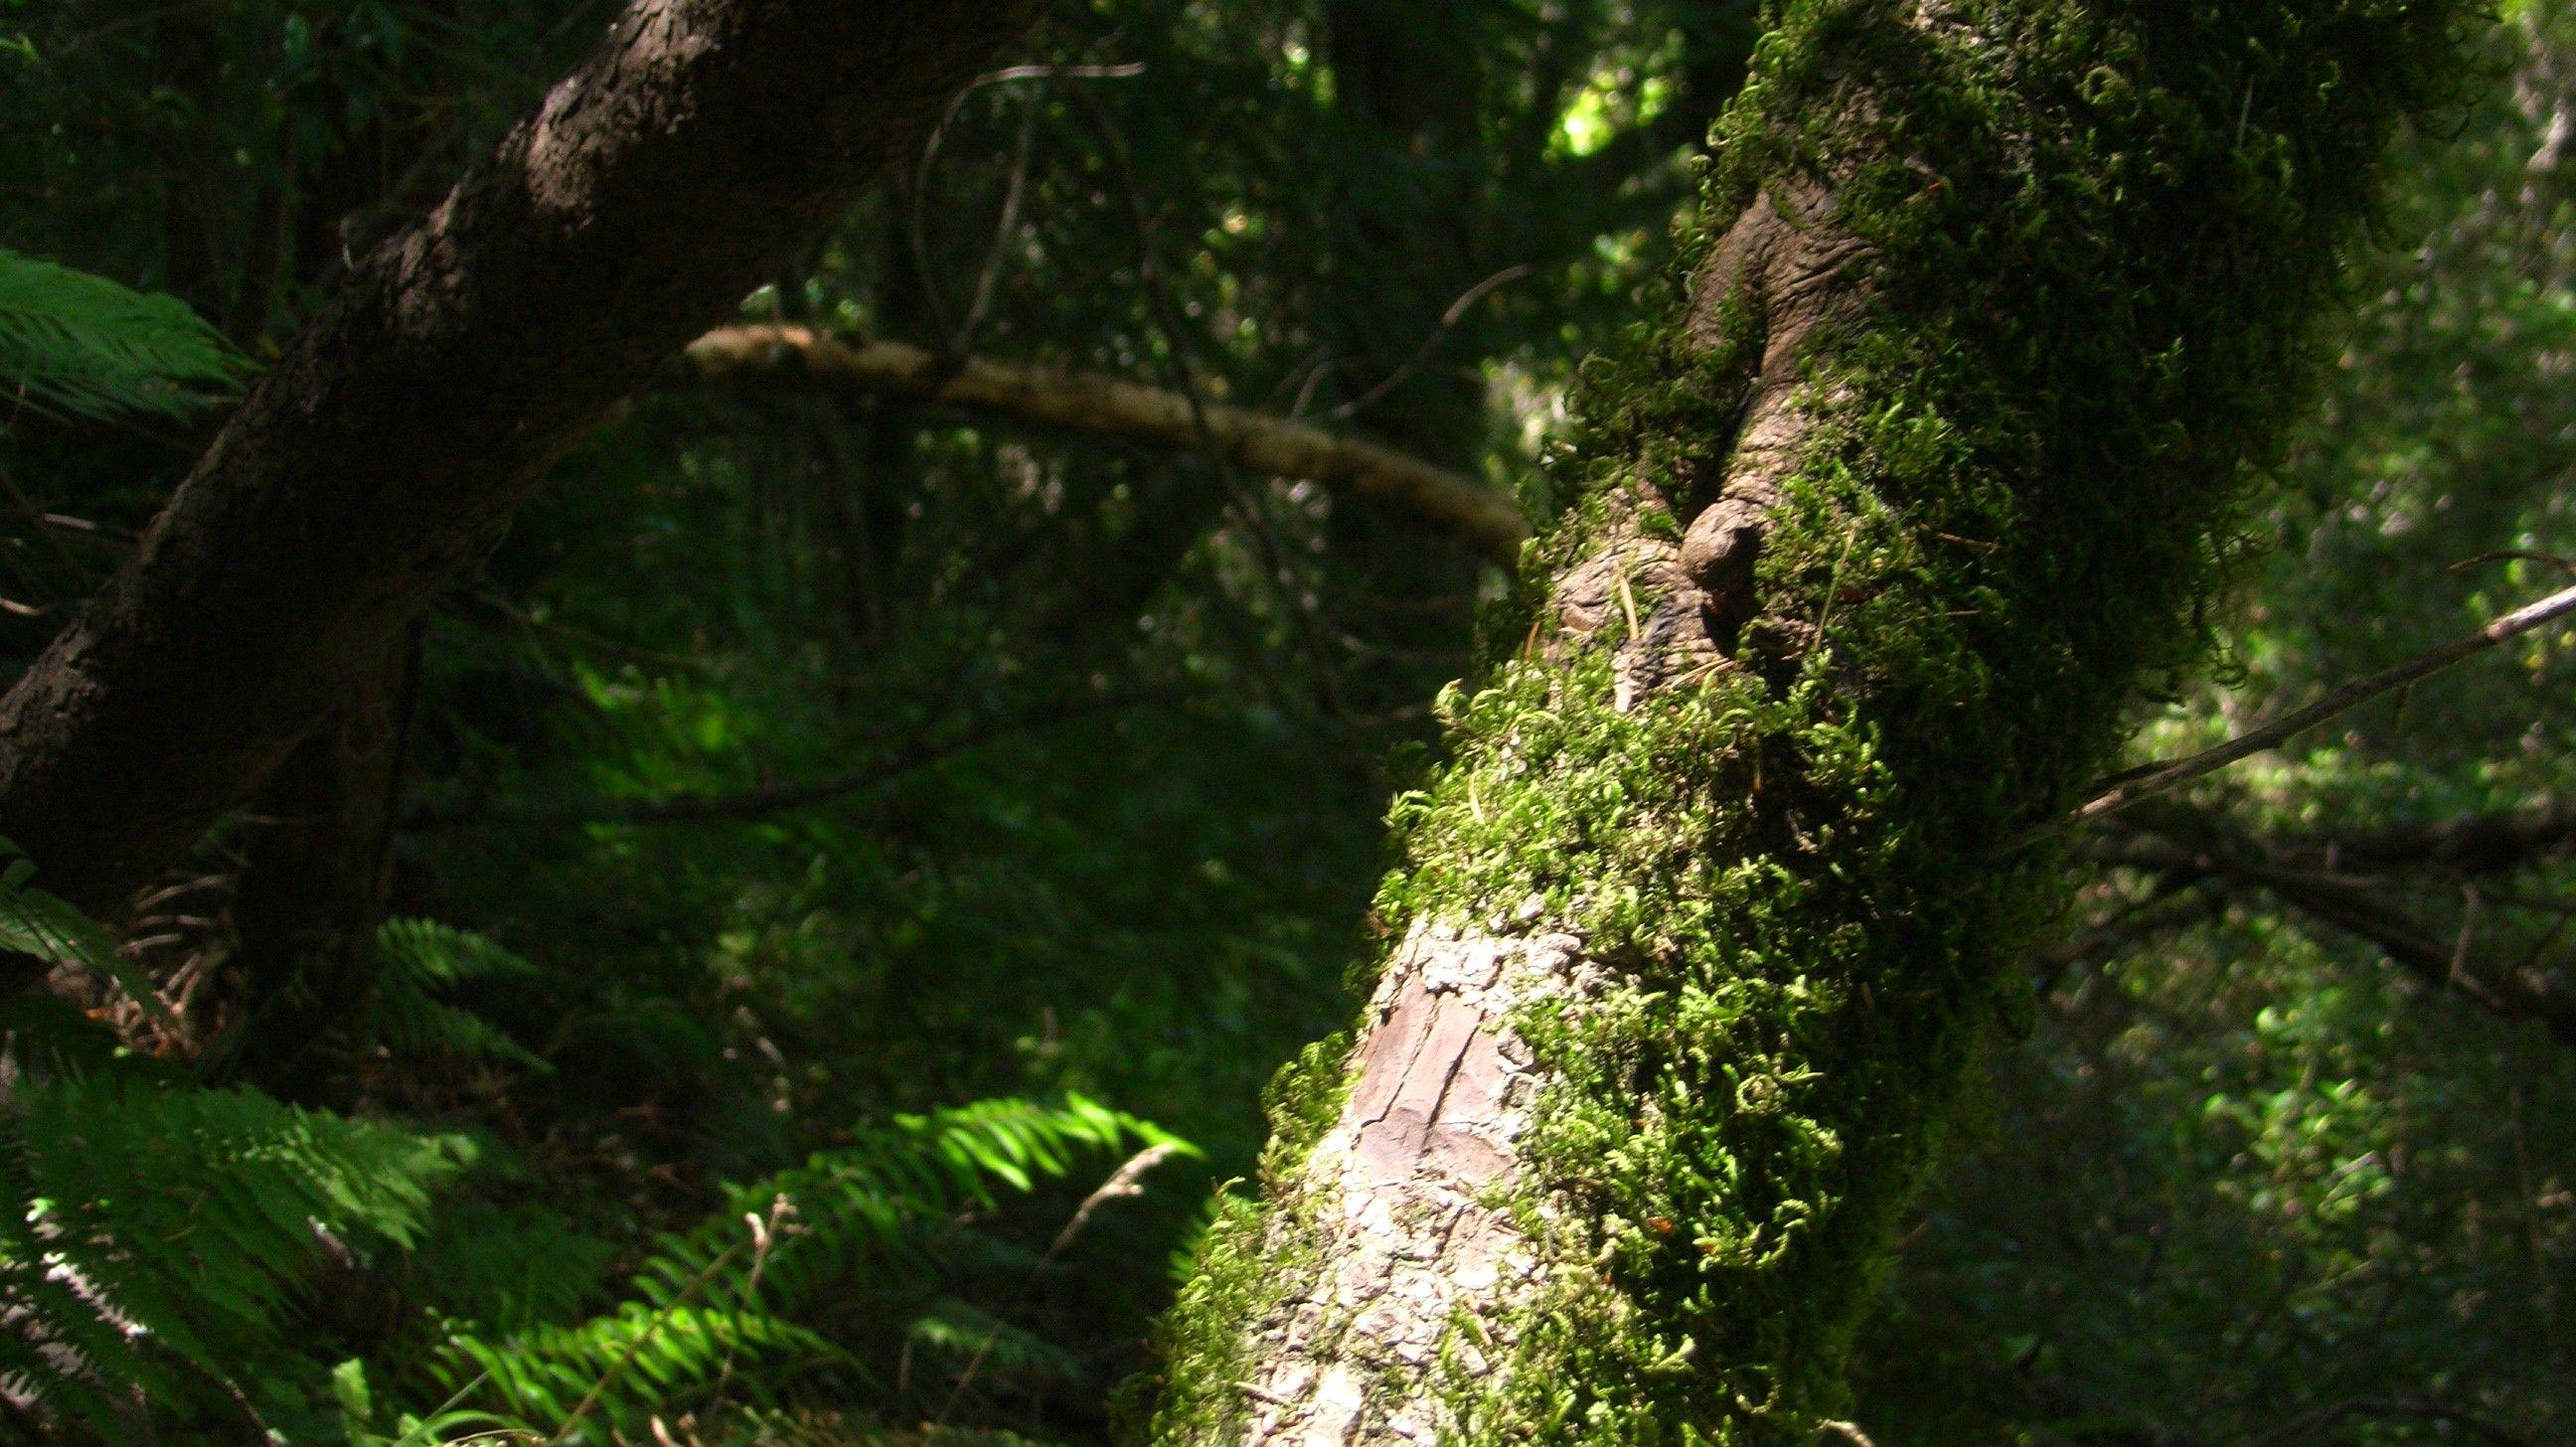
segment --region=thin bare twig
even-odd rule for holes
[[[1035,64],[1007,67],[979,76],[969,88],[1028,80],[1076,79],[1120,79],[1137,77],[1145,73],[1146,67],[1141,61],[1128,63],[1055,65]]]
[[[947,309],[932,278],[926,237],[925,200],[928,179],[948,128],[973,92],[992,85],[1030,80],[1127,78],[1145,73],[1142,63],[1120,64],[1033,64],[1007,67],[981,75],[959,91],[929,135],[903,189],[908,221],[908,240],[920,289],[933,321],[944,334],[949,331]],[[1014,199],[1020,182],[1016,176],[1013,183]],[[1030,125],[1034,123],[1036,108],[1031,106]],[[1011,203],[1006,200],[1005,229]],[[971,320],[960,332],[973,330]],[[1025,138],[1021,162],[1025,167]]]
[[[789,1229],[789,1219],[797,1213],[789,1196],[782,1193],[774,1197],[765,1220],[759,1213],[745,1212],[744,1217],[754,1243],[754,1256],[740,1299],[747,1303],[756,1303],[763,1274],[782,1232]],[[729,1337],[717,1380],[709,1395],[709,1401],[721,1402],[730,1383],[740,1342],[738,1337]]]
[[[1337,420],[1347,420],[1384,397],[1421,368],[1465,314],[1484,297],[1500,287],[1535,273],[1535,266],[1523,262],[1503,268],[1467,290],[1454,301],[1412,356],[1368,391],[1332,410],[1328,415]]]
[[[560,1447],[613,1383],[621,1377],[642,1347],[662,1330],[675,1314],[747,1243],[735,1241],[707,1263],[661,1308],[627,1344],[615,1361],[592,1385],[545,1443],[545,1447]]]
[[[1033,101],[1026,106],[1016,144],[1013,168],[1001,205],[992,238],[972,292],[967,312],[948,345],[950,353],[963,355],[989,311],[1011,236],[1016,230],[1029,175],[1040,105]]]
[[[1299,584],[1286,556],[1264,522],[1257,502],[1227,455],[1214,447],[1215,434],[1162,266],[1156,223],[1132,164],[1125,137],[1087,93],[1072,92],[1076,106],[1100,141],[1107,168],[1122,194],[1136,235],[1139,280],[1150,316],[1164,340],[1163,361],[1172,386],[1185,400],[1192,430],[1243,518],[1246,541],[1278,585],[1302,652],[1312,664],[1324,705],[1335,715],[1343,714],[1337,675],[1332,670],[1311,599]]]
[[[1017,1306],[1043,1272],[1078,1238],[1099,1207],[1110,1201],[1142,1195],[1141,1178],[1182,1151],[1181,1145],[1166,1140],[1149,1146],[1127,1160],[1082,1201],[1025,1280],[1010,1305]],[[1002,1332],[999,1323],[983,1338],[958,1377],[931,1426],[933,1431],[946,1424]]]
[[[2101,789],[2071,817],[2078,821],[2097,819],[2220,769],[2336,717],[2364,703],[2400,689],[2523,634],[2576,614],[2576,587],[2571,587],[2507,614],[2470,633],[2387,670],[2341,685],[2318,701],[2209,750],[2177,760],[2148,765]]]

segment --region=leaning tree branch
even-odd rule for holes
[[[2520,635],[2576,613],[2576,587],[2571,587],[2503,616],[2470,633],[2387,670],[2341,685],[2316,702],[2209,750],[2177,760],[2143,766],[2098,791],[2074,816],[2077,820],[2094,820],[2128,807],[2140,800],[2209,774],[2336,717],[2364,703],[2407,686]]]
[[[1093,373],[1030,367],[974,357],[950,358],[898,341],[846,343],[803,327],[764,325],[725,328],[703,335],[683,352],[685,374],[707,383],[787,382],[842,394],[889,397],[998,415],[1021,423],[1193,452],[1208,452],[1245,471],[1311,481],[1420,516],[1468,538],[1498,563],[1512,567],[1531,529],[1510,497],[1469,477],[1383,446],[1303,423],[1219,403],[1194,403],[1184,395]]]
[[[2346,867],[2439,869],[2466,875],[2493,874],[2518,868],[2576,847],[2576,799],[2545,798],[2526,807],[2348,833],[2303,835],[2297,847]]]
[[[2536,1439],[2514,1433],[2474,1414],[2433,1401],[2417,1399],[2368,1398],[2341,1402],[2306,1413],[2254,1439],[2248,1447],[2287,1447],[2327,1429],[2353,1420],[2408,1419],[2455,1427],[2469,1437],[2490,1447],[2535,1447]]]
[[[2135,807],[2109,823],[2109,832],[2082,852],[2093,861],[2148,872],[2177,885],[2207,878],[2263,890],[2292,910],[2373,946],[2433,991],[2464,997],[2502,1020],[2541,1025],[2560,1045],[2576,1050],[2576,993],[2528,959],[2503,963],[2473,958],[2464,939],[2447,942],[2391,900],[2383,882],[2344,874],[2277,849],[2217,813],[2164,803]]]
[[[105,910],[182,854],[316,726],[410,618],[494,544],[548,462],[835,220],[862,187],[919,150],[953,96],[1035,18],[1036,0],[633,0],[591,56],[426,218],[357,262],[328,311],[270,369],[115,578],[0,702],[0,832],[27,850],[48,889],[92,911]]]

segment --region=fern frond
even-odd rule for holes
[[[12,841],[0,837],[0,950],[20,952],[51,964],[74,966],[109,980],[164,1026],[177,1027],[176,1018],[147,979],[123,956],[105,928],[63,900],[33,886],[35,866]]]
[[[771,1247],[759,1283],[759,1295],[773,1301],[802,1301],[859,1262],[880,1262],[920,1250],[919,1225],[994,1202],[994,1182],[1026,1193],[1041,1179],[1063,1178],[1085,1159],[1098,1160],[1143,1145],[1179,1142],[1157,1127],[1076,1095],[1057,1107],[1008,1098],[978,1102],[925,1117],[903,1116],[886,1130],[734,1191],[730,1209],[682,1235],[671,1236],[637,1273],[636,1289],[648,1299],[665,1299],[744,1237],[744,1216],[768,1214],[779,1200],[793,1208],[791,1226]],[[750,1304],[749,1282],[742,1274],[721,1274],[706,1290],[709,1302]]]
[[[388,919],[378,930],[379,977],[368,1003],[367,1038],[395,1053],[443,1052],[467,1059],[506,1062],[539,1074],[551,1074],[552,1066],[486,1019],[436,997],[442,991],[468,981],[499,978],[530,978],[538,973],[534,965],[482,934],[423,919]]]
[[[937,1300],[906,1329],[907,1343],[953,1372],[977,1371],[985,1380],[1002,1379],[1075,1383],[1084,1379],[1086,1367],[1074,1354],[961,1298],[948,1295]]]
[[[471,1151],[460,1138],[418,1136],[387,1125],[297,1110],[247,1090],[207,1091],[108,1080],[23,1083],[0,1123],[0,1302],[0,1373],[12,1398],[112,1433],[117,1403],[138,1396],[174,1408],[211,1401],[276,1348],[277,1321],[326,1250],[407,1244],[423,1229],[435,1188],[461,1170]]]
[[[388,968],[431,990],[478,979],[535,977],[539,972],[533,963],[481,933],[422,918],[396,918],[385,921],[378,930],[377,944]]]
[[[967,1209],[994,1204],[1001,1186],[1022,1192],[1081,1166],[1155,1143],[1190,1148],[1148,1123],[1077,1096],[1056,1107],[1015,1100],[986,1101],[924,1117],[903,1117],[846,1147],[813,1155],[805,1164],[731,1190],[727,1207],[689,1231],[666,1235],[630,1280],[619,1310],[575,1329],[523,1332],[497,1342],[462,1334],[432,1361],[430,1376],[443,1392],[482,1372],[511,1411],[554,1422],[596,1387],[594,1419],[609,1425],[634,1424],[653,1412],[671,1413],[724,1378],[728,1360],[738,1368],[731,1381],[775,1381],[773,1351],[852,1364],[796,1320],[801,1311],[846,1297],[850,1286],[924,1259],[929,1230]],[[597,1343],[628,1340],[660,1318],[691,1324],[637,1349],[636,1366],[612,1380]]]
[[[126,413],[181,417],[237,391],[251,372],[250,364],[217,332],[175,297],[137,292],[97,276],[0,248],[0,388],[35,410],[55,415],[100,419]]]
[[[564,1423],[587,1400],[594,1419],[628,1421],[644,1407],[686,1399],[724,1374],[727,1363],[762,1362],[763,1371],[736,1377],[757,1400],[766,1386],[800,1364],[827,1362],[854,1367],[840,1350],[812,1330],[768,1313],[673,1304],[657,1308],[632,1300],[613,1312],[572,1327],[542,1327],[495,1345],[464,1336],[455,1344],[460,1355],[483,1373],[488,1386],[510,1404],[510,1415],[536,1422]]]
[[[614,1243],[581,1229],[564,1214],[538,1203],[501,1204],[468,1200],[445,1209],[432,1231],[400,1265],[404,1296],[440,1318],[486,1334],[502,1335],[576,1321],[603,1296],[606,1272],[619,1253]]]

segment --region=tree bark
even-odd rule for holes
[[[789,379],[806,386],[981,411],[1034,425],[1188,451],[1213,450],[1238,467],[1279,477],[1311,480],[1433,523],[1506,566],[1514,564],[1530,529],[1515,503],[1497,489],[1401,452],[1303,423],[1218,403],[1196,409],[1174,393],[1093,374],[1025,367],[974,357],[945,359],[918,347],[891,341],[845,344],[798,326],[743,326],[717,329],[691,343],[682,354],[689,375],[712,384],[741,384],[757,379]]]
[[[1165,1444],[1802,1444],[1845,1408],[1842,1363],[1909,1196],[2013,979],[2008,963],[2049,900],[2059,845],[2032,840],[2098,773],[2140,676],[2185,665],[2247,469],[2296,397],[2310,335],[2393,125],[2436,91],[2469,8],[2436,0],[2323,0],[2225,8],[2116,0],[1811,0],[1786,6],[1728,116],[1681,290],[1660,330],[1590,386],[1574,511],[1543,545],[1545,596],[1488,688],[1446,704],[1454,762],[1395,812],[1409,854],[1378,911],[1397,939],[1352,1036],[1317,1047],[1281,1081],[1262,1205],[1229,1208],[1169,1323],[1155,1440]]]
[[[437,590],[488,551],[546,463],[831,221],[857,189],[917,151],[950,97],[1033,18],[1038,0],[637,0],[581,66],[423,221],[361,261],[332,306],[277,362],[156,521],[135,557],[0,702],[0,832],[29,851],[44,887],[100,911],[178,856],[310,732]]]
[[[345,1060],[346,1027],[363,1013],[375,985],[377,931],[385,917],[404,766],[416,704],[421,629],[404,628],[380,662],[357,681],[346,704],[292,750],[255,797],[237,839],[242,871],[232,906],[240,996],[226,1026],[228,1071],[281,1098],[324,1105],[318,1092]]]

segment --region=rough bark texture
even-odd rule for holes
[[[1577,507],[1541,546],[1545,592],[1489,687],[1445,701],[1454,762],[1395,811],[1409,854],[1379,907],[1403,932],[1353,1037],[1313,1049],[1280,1083],[1262,1205],[1229,1208],[1167,1328],[1156,1441],[1198,1447],[1371,1447],[1395,1443],[1804,1444],[1845,1407],[1841,1365],[1905,1204],[2009,986],[2012,953],[2048,900],[2053,856],[2028,841],[2100,771],[2141,674],[2182,665],[2249,471],[2294,398],[2318,312],[2392,126],[2436,93],[2468,8],[2435,0],[2326,0],[2230,7],[2082,0],[1805,0],[1785,5],[1721,131],[1718,163],[1668,319],[1590,387]]]
[[[331,309],[280,358],[148,533],[136,557],[0,703],[0,830],[37,860],[42,884],[79,904],[101,910],[182,852],[312,730],[431,595],[491,547],[546,462],[823,228],[858,188],[916,152],[948,101],[1037,11],[1037,0],[638,0],[589,59],[420,225],[394,237],[359,264]]]
[[[1514,1342],[1520,1317],[1541,1281],[1541,1264],[1507,1208],[1487,1194],[1521,1167],[1518,1142],[1528,1127],[1539,1083],[1533,1052],[1509,1027],[1512,1011],[1534,999],[1580,995],[1593,969],[1573,936],[1500,937],[1423,923],[1390,958],[1351,1061],[1352,1092],[1302,1168],[1311,1218],[1302,1223],[1319,1252],[1307,1285],[1278,1299],[1259,1330],[1276,1345],[1242,1389],[1252,1402],[1249,1439],[1260,1442],[1432,1441],[1444,1422],[1435,1397],[1402,1384],[1429,1381],[1441,1370],[1490,1371]],[[1443,1367],[1448,1324],[1463,1311],[1494,1323],[1494,1331],[1455,1345],[1456,1360]]]
[[[1386,447],[1309,425],[1218,403],[1198,407],[1174,393],[1093,374],[1017,366],[974,357],[944,359],[924,349],[893,341],[844,344],[799,326],[748,326],[719,329],[694,341],[682,355],[689,374],[716,384],[785,378],[820,388],[988,412],[1023,423],[1192,451],[1212,450],[1246,471],[1318,482],[1437,525],[1470,540],[1496,562],[1513,566],[1530,529],[1511,498],[1466,476]]]

